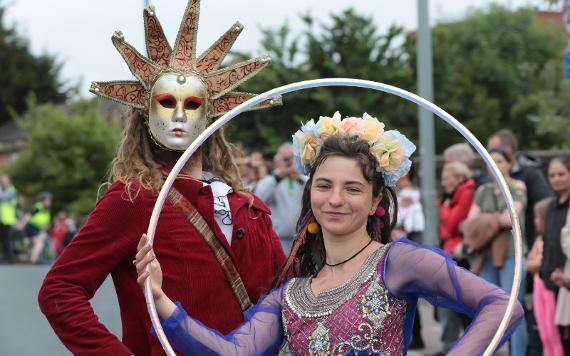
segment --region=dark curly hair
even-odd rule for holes
[[[311,209],[310,196],[313,178],[316,171],[324,161],[331,157],[343,157],[353,159],[357,161],[364,177],[372,186],[373,197],[383,196],[379,204],[387,211],[382,217],[375,215],[369,216],[367,224],[367,231],[372,239],[385,244],[390,241],[391,231],[397,220],[397,198],[394,189],[385,185],[382,173],[378,171],[378,162],[371,152],[367,142],[360,140],[355,141],[348,138],[332,136],[325,140],[313,164],[303,193],[301,214],[296,227],[297,237],[287,261],[281,269],[274,282],[274,286],[278,286],[286,276],[290,277],[314,275],[322,268],[326,257],[322,233],[311,234],[306,229],[311,222],[316,222]]]

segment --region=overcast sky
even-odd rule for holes
[[[62,77],[68,82],[81,82],[82,97],[90,95],[87,91],[90,81],[132,79],[131,75],[126,65],[111,43],[111,35],[116,30],[122,30],[127,41],[132,44],[141,52],[146,54],[143,39],[143,25],[142,18],[143,0],[59,0],[55,1],[37,0],[3,0],[3,4],[7,6],[6,19],[8,24],[15,25],[20,33],[28,39],[34,52],[55,54],[63,64]],[[201,53],[238,19],[245,27],[234,45],[235,49],[260,54],[260,27],[274,28],[288,21],[293,30],[300,27],[299,14],[309,11],[313,16],[328,19],[330,13],[337,13],[353,6],[360,14],[371,15],[381,31],[395,23],[411,30],[415,29],[417,21],[416,0],[287,0],[283,1],[271,0],[202,0],[197,53]],[[493,2],[515,8],[526,5],[534,5],[544,1],[538,0],[429,0],[431,22],[460,18],[470,9],[484,7]],[[156,10],[170,43],[174,41],[187,0],[153,0]]]

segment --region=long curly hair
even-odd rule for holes
[[[381,217],[375,215],[369,216],[367,223],[367,231],[372,239],[384,244],[389,242],[391,238],[391,232],[397,221],[397,197],[394,189],[385,185],[382,173],[377,171],[378,163],[375,157],[371,154],[369,144],[364,141],[353,141],[347,138],[340,138],[332,136],[325,140],[309,174],[309,178],[304,189],[302,200],[302,211],[296,227],[297,238],[292,248],[290,255],[274,281],[274,286],[279,286],[285,277],[315,275],[322,267],[326,259],[326,252],[323,239],[322,232],[312,234],[308,232],[308,225],[316,221],[311,209],[310,194],[314,175],[316,171],[324,161],[333,156],[353,159],[357,161],[364,177],[372,186],[373,197],[383,196],[379,204],[387,212]]]
[[[146,127],[144,116],[140,110],[133,109],[126,115],[126,125],[116,155],[111,164],[108,181],[112,184],[118,181],[125,183],[128,197],[132,200],[137,196],[141,188],[147,189],[157,194],[164,183],[165,177],[162,166],[154,160],[154,151],[156,147]],[[202,168],[221,178],[237,192],[246,192],[237,167],[232,157],[230,144],[226,141],[222,130],[220,129],[207,139],[202,149]]]

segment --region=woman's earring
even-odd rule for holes
[[[307,227],[307,231],[311,234],[317,234],[320,230],[320,226],[315,222],[310,222]]]
[[[375,215],[379,217],[383,217],[386,213],[385,209],[381,206],[379,204],[375,212]]]

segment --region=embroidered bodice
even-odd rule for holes
[[[489,344],[502,319],[508,300],[508,293],[456,265],[450,256],[440,250],[418,245],[406,240],[401,240],[382,247],[370,255],[353,278],[338,287],[322,292],[315,298],[310,288],[311,278],[295,278],[279,288],[273,290],[245,313],[245,322],[228,335],[223,335],[187,315],[180,305],[168,319],[162,321],[162,326],[174,349],[187,355],[204,354],[237,355],[274,355],[287,338],[291,351],[297,355],[344,355],[367,354],[387,356],[406,355],[413,325],[413,318],[418,297],[424,298],[436,306],[442,306],[469,315],[473,320],[463,336],[454,345],[447,355],[470,355],[481,354]],[[524,316],[521,305],[517,304],[500,344],[507,340]]]
[[[380,248],[368,257],[354,277],[345,283],[333,289],[324,291],[315,297],[310,288],[311,278],[295,278],[285,287],[282,318],[290,349],[295,355],[321,355],[325,354],[345,355],[350,351],[365,351],[370,354],[399,355],[403,354],[403,323],[407,302],[393,297],[386,289],[381,277],[384,257],[388,247],[387,245]]]

